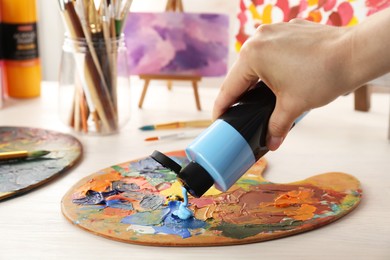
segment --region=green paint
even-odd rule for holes
[[[111,168],[118,172],[123,176],[126,176],[128,173],[125,169],[117,165],[113,165],[115,166],[111,166]]]
[[[289,220],[280,223],[272,224],[248,224],[240,225],[224,222],[222,222],[219,226],[210,228],[210,230],[215,230],[222,231],[223,236],[232,238],[237,239],[242,239],[253,236],[258,235],[256,234],[267,232],[284,231],[293,229],[298,226],[299,226],[304,222],[293,220]]]
[[[237,183],[239,185],[250,185],[252,186],[260,184],[260,182],[255,180],[249,179],[244,179],[242,178],[238,180]]]

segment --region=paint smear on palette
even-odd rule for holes
[[[35,128],[15,127],[0,127],[0,152],[20,150],[26,150],[30,151],[39,150],[47,150],[52,151],[48,155],[41,158],[30,161],[23,161],[8,163],[1,162],[0,166],[0,200],[19,195],[46,183],[55,177],[63,173],[74,165],[81,158],[82,150],[81,143],[75,138],[69,135],[49,130]]]
[[[362,193],[359,181],[352,176],[344,173],[327,173],[314,176],[305,180],[288,184],[276,184],[267,181],[261,176],[267,164],[264,158],[260,160],[227,192],[222,193],[212,187],[202,198],[189,197],[188,202],[183,200],[181,187],[176,180],[176,175],[150,158],[145,158],[112,166],[83,179],[68,191],[62,201],[62,211],[66,218],[76,225],[95,234],[119,241],[137,244],[161,246],[213,246],[250,243],[279,238],[318,228],[336,220],[350,212],[359,204]],[[184,167],[188,162],[183,151],[167,153],[176,161]],[[186,220],[178,216],[179,209],[187,204],[192,213]]]

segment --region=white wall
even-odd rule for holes
[[[39,20],[39,32],[39,46],[44,80],[57,80],[59,68],[61,52],[61,48],[64,32],[64,26],[62,22],[57,1],[49,0],[38,0]],[[230,15],[230,36],[231,40],[230,53],[230,64],[235,58],[234,45],[234,35],[237,30],[236,15],[239,5],[239,0],[183,0],[184,8],[186,12],[200,12],[223,13]],[[157,12],[165,10],[166,0],[134,0],[131,11],[155,11]]]

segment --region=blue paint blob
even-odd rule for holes
[[[187,238],[191,236],[191,230],[202,228],[206,228],[207,224],[206,222],[197,219],[192,216],[187,219],[181,219],[173,213],[179,210],[181,203],[180,201],[169,201],[168,206],[160,210],[147,211],[143,212],[138,212],[135,214],[126,217],[121,220],[121,223],[145,226],[149,226],[153,228],[156,233],[163,233],[167,234],[178,235],[183,238]],[[188,202],[182,202],[187,204]]]
[[[188,218],[193,217],[193,213],[188,207],[188,195],[187,191],[183,186],[182,188],[182,193],[184,200],[184,202],[181,202],[178,209],[173,212],[173,215],[178,217],[183,220],[190,219]]]

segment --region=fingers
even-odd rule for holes
[[[283,142],[289,131],[292,127],[295,120],[301,113],[292,109],[286,109],[282,104],[281,100],[277,100],[275,108],[270,118],[268,126],[267,142],[267,146],[269,150],[274,151],[278,149]]]
[[[232,67],[225,79],[223,83],[219,93],[215,101],[213,111],[213,120],[217,119],[220,115],[224,113],[249,87],[253,85],[253,83],[258,81],[258,78],[247,65],[247,63],[243,62],[239,59]]]

